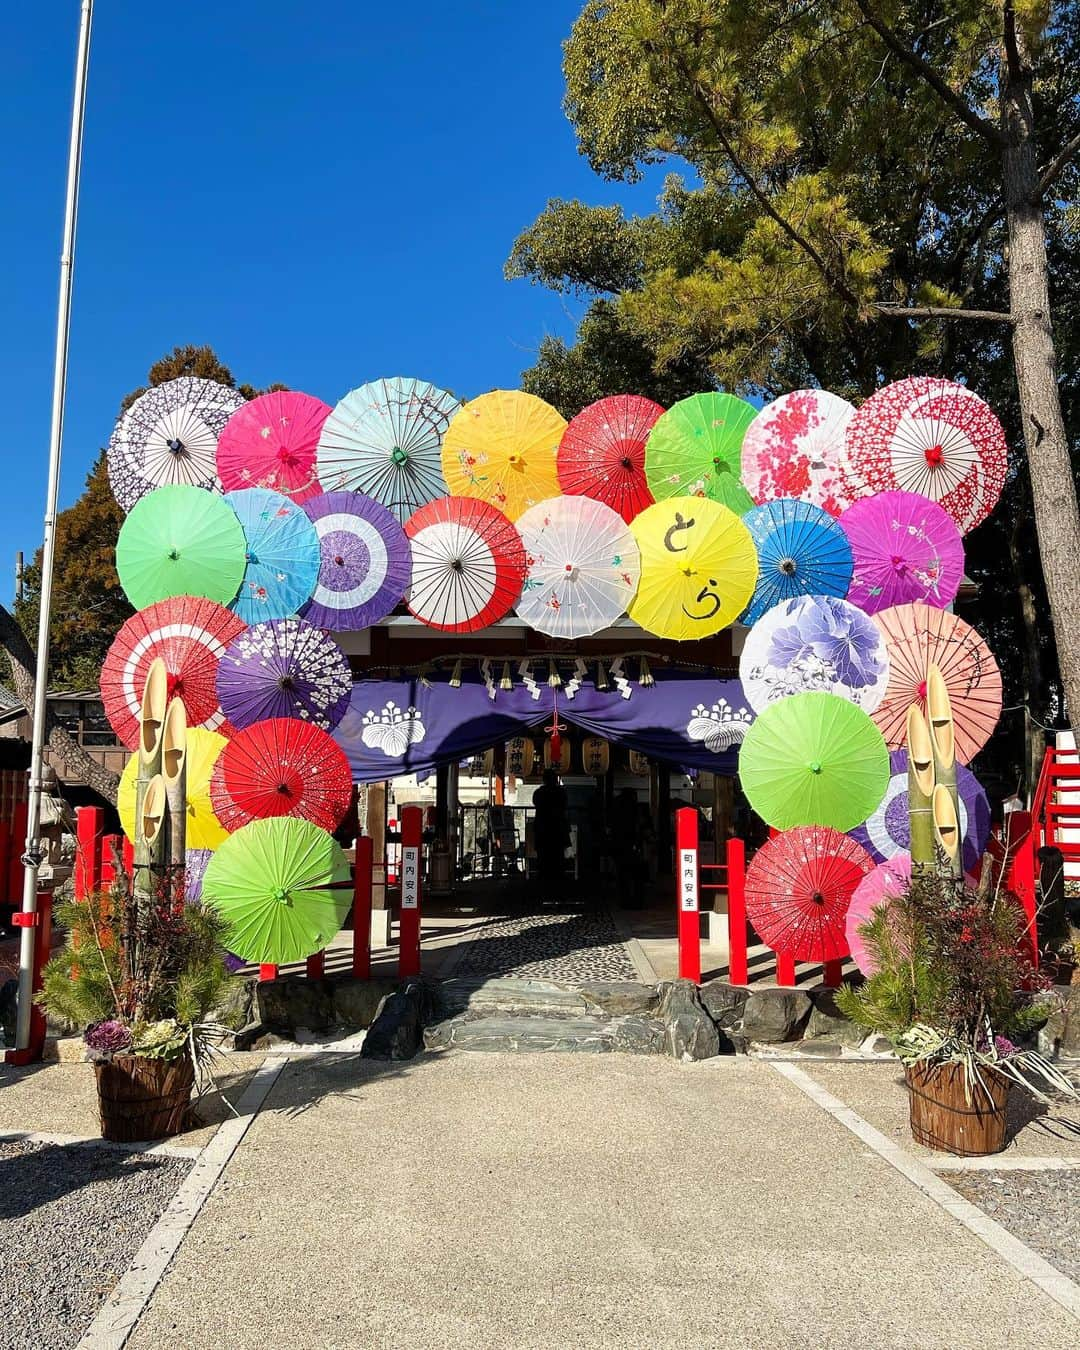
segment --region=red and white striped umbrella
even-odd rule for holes
[[[962,534],[969,532],[991,513],[1004,485],[1007,467],[1007,443],[999,419],[984,401],[963,385],[935,377],[912,377],[883,387],[859,408],[847,427],[845,472],[852,498],[879,492],[901,491],[918,493],[937,502],[953,517]]]
[[[418,509],[404,526],[412,548],[412,581],[405,600],[411,613],[427,625],[444,631],[473,632],[505,616],[520,595],[527,562],[521,538],[513,523],[496,508],[475,497],[442,497]]]

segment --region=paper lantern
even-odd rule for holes
[[[582,743],[582,762],[584,773],[595,776],[602,776],[607,773],[610,761],[610,751],[608,742],[601,737],[591,736],[585,738]]]

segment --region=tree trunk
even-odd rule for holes
[[[1080,514],[1057,382],[1055,349],[1049,298],[1044,214],[1038,191],[1039,178],[1034,138],[1033,75],[1023,39],[1008,3],[1005,7],[1005,45],[1001,75],[1001,119],[1006,140],[1003,151],[1003,185],[1008,236],[1010,305],[1013,318],[1013,351],[1026,444],[1039,550],[1056,640],[1059,663],[1070,722],[1080,717],[1080,644],[1077,640],[1080,607]]]

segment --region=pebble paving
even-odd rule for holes
[[[470,975],[541,978],[569,984],[597,981],[637,980],[636,969],[610,915],[602,911],[577,913],[557,912],[504,918],[485,926],[483,934],[472,941],[453,970],[456,977]]]
[[[946,1175],[949,1182],[959,1193],[1024,1242],[1072,1280],[1080,1282],[1080,1170],[1050,1170],[1043,1172],[1017,1170],[1000,1172],[976,1171]]]

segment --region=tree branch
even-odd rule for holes
[[[1047,190],[1061,174],[1080,149],[1080,131],[1066,143],[1040,177],[1035,194],[1035,205],[1042,198]]]
[[[904,319],[960,319],[970,321],[993,322],[1012,325],[1014,321],[1012,314],[998,311],[976,310],[945,306],[910,306],[883,302],[872,305],[872,309],[880,316]]]
[[[854,0],[868,23],[892,52],[913,70],[966,125],[996,150],[1000,151],[1005,138],[995,125],[972,108],[964,98],[952,88],[933,66],[900,39],[892,28],[883,22],[866,0]]]

